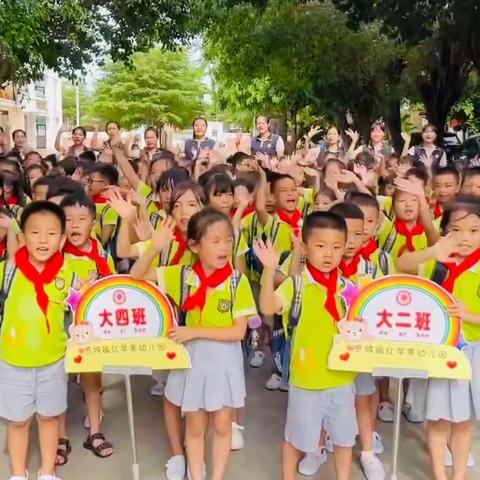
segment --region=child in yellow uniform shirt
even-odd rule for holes
[[[77,274],[81,283],[89,283],[101,278],[115,273],[115,267],[113,259],[103,248],[98,240],[90,236],[95,222],[96,214],[95,205],[91,199],[83,193],[67,195],[62,201],[60,205],[64,210],[66,217],[66,232],[67,240],[63,249],[65,260]],[[100,428],[103,415],[101,393],[102,386],[100,373],[85,373],[80,376],[82,386],[85,396],[85,400],[88,422],[83,422],[88,426],[89,434],[83,446],[101,459],[113,455],[113,448],[111,443],[106,441],[104,435],[100,432]],[[66,426],[65,417],[63,417],[59,448],[59,455],[62,459],[59,464],[65,464],[68,460],[70,445],[66,437]],[[83,320],[88,323],[88,317]]]
[[[108,246],[114,236],[118,220],[118,216],[108,203],[108,199],[105,193],[109,186],[114,186],[118,184],[118,179],[119,175],[117,169],[111,164],[100,163],[93,166],[88,175],[88,186],[89,192],[96,206],[96,222],[94,230],[97,237],[102,243],[103,246]]]
[[[328,356],[338,329],[336,324],[346,312],[338,294],[345,284],[337,269],[344,253],[347,239],[347,226],[342,218],[329,212],[316,212],[307,216],[303,226],[302,237],[308,265],[301,275],[301,309],[297,324],[293,326],[290,371],[290,385],[284,441],[283,445],[282,480],[295,480],[297,467],[302,452],[316,452],[319,444],[321,427],[325,427],[332,437],[334,445],[336,478],[340,480],[351,479],[352,450],[357,432],[355,410],[354,373],[328,370]],[[266,245],[259,240],[256,247],[256,253],[264,267],[260,297],[261,310],[265,315],[283,314],[285,331],[290,331],[290,313],[295,296],[294,279],[289,277],[274,291],[274,275],[278,265],[279,255],[268,240]]]
[[[231,444],[232,410],[243,407],[246,394],[241,341],[244,337],[249,317],[256,315],[256,308],[247,277],[234,271],[230,263],[234,232],[229,217],[209,207],[191,217],[188,227],[188,239],[190,247],[197,257],[197,261],[187,272],[188,295],[183,299],[182,279],[185,273],[184,266],[159,267],[155,274],[159,287],[179,306],[186,311],[186,327],[176,327],[169,332],[169,338],[185,343],[191,357],[192,369],[170,372],[165,392],[166,399],[186,413],[186,438],[185,442],[191,476],[195,479],[203,478],[205,438],[210,413],[215,447],[211,475],[211,479],[224,480]],[[131,272],[133,278],[145,278],[152,280],[151,263],[158,251],[171,240],[174,229],[166,225],[162,228],[163,238],[158,242],[136,262]]]
[[[385,477],[384,466],[376,455],[383,452],[383,443],[381,437],[376,431],[376,415],[372,413],[377,411],[378,401],[376,384],[371,374],[365,373],[359,373],[355,379],[356,399],[356,411],[361,447],[360,462],[367,478],[372,480]],[[360,252],[364,241],[364,215],[362,211],[356,204],[344,202],[335,205],[331,208],[330,212],[344,218],[347,225],[347,241],[343,257],[340,263],[339,268],[343,277],[348,279],[361,288],[362,282],[369,279],[370,281],[383,276],[383,272],[370,261],[364,259]]]
[[[434,170],[432,182],[433,188],[433,197],[435,200],[433,207],[434,218],[437,219],[441,217],[444,209],[448,204],[454,200],[460,189],[460,176],[458,170],[454,167],[448,166]]]
[[[478,198],[461,196],[443,213],[441,226],[444,235],[434,246],[418,251],[406,253],[398,260],[398,268],[405,273],[418,274],[436,282],[453,295],[457,303],[449,309],[449,315],[461,317],[464,339],[469,343],[462,349],[471,364],[472,376],[471,381],[457,380],[429,379],[427,383],[426,400],[424,404],[425,416],[428,422],[427,435],[434,479],[446,479],[445,464],[447,441],[450,446],[450,457],[453,457],[454,478],[462,479],[467,477],[466,468],[470,458],[469,452],[474,421],[480,420],[480,378],[478,374],[480,367],[480,310],[479,303],[480,281],[480,203]]]
[[[38,480],[55,480],[55,467],[59,437],[59,417],[67,410],[67,379],[64,366],[64,358],[67,341],[67,333],[65,329],[65,302],[71,288],[76,288],[75,274],[64,260],[61,250],[65,241],[65,214],[59,206],[49,202],[34,202],[24,209],[20,222],[25,245],[18,250],[13,261],[1,263],[0,274],[4,280],[2,292],[4,305],[0,337],[0,416],[7,421],[8,445],[12,477],[18,480],[27,479],[27,464],[30,424],[35,414],[38,422],[41,454],[41,463]]]

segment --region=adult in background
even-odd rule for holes
[[[269,157],[283,157],[285,149],[283,138],[276,134],[270,132],[270,118],[260,114],[256,119],[257,136],[253,137],[251,140],[251,154],[256,155],[259,153],[266,155]]]
[[[32,148],[28,146],[27,141],[27,136],[25,131],[21,129],[15,129],[12,134],[13,145],[12,152],[18,154],[22,160],[23,160],[28,152],[32,150]]]
[[[63,133],[68,131],[68,129],[60,128],[57,134],[55,142],[55,149],[63,156],[72,156],[79,157],[80,154],[86,151],[90,150],[85,144],[86,136],[87,136],[85,128],[81,126],[77,126],[71,130],[71,136],[72,144],[66,149],[61,146],[61,138]]]
[[[213,139],[209,139],[207,136],[208,122],[204,117],[196,117],[192,123],[193,133],[193,138],[186,140],[184,150],[186,158],[191,161],[196,160],[202,150],[213,150],[216,143]]]

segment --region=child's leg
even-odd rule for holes
[[[336,480],[348,480],[351,478],[352,460],[352,447],[341,447],[334,445],[334,455],[336,475]]]
[[[100,432],[102,409],[102,400],[101,391],[102,387],[101,380],[101,374],[97,373],[86,373],[81,375],[81,382],[85,397],[85,402],[87,410],[87,414],[89,419],[90,428],[89,432],[90,436]],[[113,448],[109,447],[101,449],[101,455],[107,457],[113,454]],[[99,439],[92,442],[95,448],[104,442],[104,440]]]
[[[364,452],[369,452],[373,451],[373,433],[371,411],[371,395],[356,395],[356,411],[357,421],[361,445],[361,450]]]
[[[445,458],[445,450],[447,446],[447,439],[451,423],[442,419],[438,421],[428,421],[427,432],[429,450],[432,467],[432,471],[434,480],[446,480],[447,478],[444,464]]]
[[[165,397],[163,398],[164,416],[166,429],[170,448],[172,452],[172,456],[184,455],[183,442],[183,426],[180,408],[173,404]]]
[[[213,413],[213,420],[212,424],[213,428],[213,441],[212,445],[213,455],[213,465],[211,477],[211,480],[223,480],[228,462],[230,453],[232,429],[231,421],[232,415],[232,409],[228,408],[224,408]]]
[[[186,413],[186,437],[185,442],[189,469],[192,480],[203,480],[203,468],[205,453],[205,435],[208,423],[208,413],[202,410],[203,411],[191,412]],[[229,410],[228,417],[229,424],[231,421],[231,412]]]
[[[288,442],[289,441],[284,440],[282,450],[282,480],[296,480],[297,467],[301,457],[301,452]]]
[[[466,475],[467,463],[471,441],[471,436],[473,425],[472,421],[464,421],[466,422],[454,423],[451,424],[451,449],[453,460],[453,480],[466,480]]]
[[[23,422],[8,422],[7,429],[7,442],[11,468],[11,472],[13,476],[24,476],[27,470],[27,460],[29,441],[29,431],[32,419],[31,418]]]
[[[45,417],[37,414],[37,418],[39,430],[39,439],[41,455],[41,462],[40,473],[44,475],[53,475],[55,472],[55,465],[60,428],[60,421],[59,416]]]
[[[390,398],[389,387],[390,386],[389,377],[384,377],[380,379],[379,384],[379,401],[382,402],[387,402],[392,403]]]

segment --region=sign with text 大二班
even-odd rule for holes
[[[151,282],[133,280],[129,275],[117,275],[103,278],[81,292],[72,291],[68,301],[74,311],[74,324],[69,328],[70,335],[66,355],[66,370],[70,373],[100,372],[105,367],[144,367],[156,370],[167,369],[190,368],[190,362],[188,354],[184,346],[168,339],[168,331],[174,324],[174,313],[169,301]]]
[[[460,349],[464,346],[461,331],[461,322],[459,318],[450,316],[447,309],[455,303],[451,295],[435,283],[419,277],[407,275],[392,275],[373,281],[356,293],[342,292],[350,300],[346,318],[339,322],[340,333],[335,339],[329,358],[329,369],[363,372],[372,372],[376,369],[396,369],[423,370],[432,378],[469,379],[471,375],[469,361]],[[345,290],[355,288],[350,285]]]

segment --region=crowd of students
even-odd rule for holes
[[[368,143],[359,147],[357,132],[346,131],[347,146],[336,127],[329,127],[321,149],[311,143],[314,127],[292,155],[285,156],[283,138],[270,132],[269,118],[259,115],[250,151],[239,151],[225,159],[206,136],[207,120],[194,119],[194,135],[181,154],[160,148],[157,129],[145,129],[145,149],[122,144],[118,122],[106,123],[108,140],[85,147],[86,130],[76,126],[69,150],[45,158],[19,147],[27,144],[24,132],[13,132],[14,148],[0,157],[0,244],[2,252],[0,302],[0,417],[6,420],[12,480],[27,479],[29,432],[34,416],[38,422],[41,457],[39,480],[57,480],[60,467],[68,462],[71,449],[66,425],[68,385],[63,363],[67,337],[65,301],[70,289],[118,272],[155,282],[177,308],[178,325],[169,332],[170,339],[184,343],[191,357],[192,369],[154,375],[153,395],[163,395],[164,416],[170,451],[165,477],[170,480],[194,479],[225,480],[230,451],[244,448],[241,412],[246,400],[245,367],[259,368],[270,355],[267,389],[289,391],[282,459],[282,480],[295,480],[297,472],[313,476],[327,459],[327,452],[333,452],[337,479],[351,479],[352,451],[358,436],[361,466],[367,480],[385,479],[385,471],[379,456],[385,449],[375,424],[394,421],[388,378],[376,380],[370,375],[332,371],[327,368],[327,357],[346,308],[338,294],[348,280],[355,283],[399,272],[420,275],[442,285],[458,301],[449,312],[461,318],[474,378],[470,381],[411,381],[403,408],[408,421],[427,422],[427,440],[433,479],[446,480],[446,466],[453,465],[454,480],[466,479],[466,467],[474,462],[469,452],[473,421],[480,418],[480,306],[480,167],[459,170],[436,144],[436,128],[428,124],[423,131],[423,145],[397,154],[387,142],[384,124],[374,121]],[[83,446],[101,459],[114,455],[114,446],[101,432],[103,417],[101,375],[91,373],[80,375],[85,404],[84,426],[89,430]],[[205,468],[206,430],[212,429],[212,466]]]

